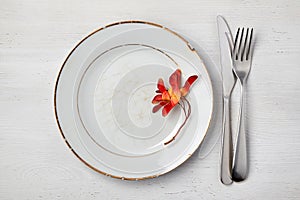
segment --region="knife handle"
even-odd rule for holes
[[[223,107],[223,118],[222,139],[221,160],[221,164],[220,179],[223,184],[228,185],[232,183],[232,166],[233,152],[232,135],[231,131],[230,112],[230,104],[229,99],[228,97],[224,97],[223,102],[224,100]]]

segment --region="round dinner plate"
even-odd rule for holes
[[[188,159],[199,146],[207,132],[211,119],[213,107],[213,92],[211,80],[201,57],[190,44],[190,43],[178,34],[162,26],[153,23],[136,21],[111,24],[94,32],[81,41],[71,52],[65,61],[60,71],[55,88],[55,114],[61,132],[67,144],[72,151],[80,160],[93,169],[103,174],[118,178],[133,180],[156,177],[172,170]],[[176,106],[166,117],[162,116],[161,111],[152,114],[153,105],[151,101],[156,94],[158,78],[162,78],[168,88],[169,84],[169,77],[176,69],[180,69],[182,73],[182,84],[190,75],[198,75],[198,79],[192,86],[186,97],[191,104],[191,114],[187,122],[174,141],[166,145],[165,143],[173,137],[186,117],[180,106]]]

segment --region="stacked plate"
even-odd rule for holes
[[[94,170],[113,177],[132,180],[155,177],[170,171],[185,161],[199,146],[207,132],[211,120],[213,105],[213,91],[210,78],[201,57],[185,38],[166,28],[156,24],[138,21],[131,21],[112,24],[96,31],[80,42],[72,51],[62,66],[56,85],[55,94],[55,108],[57,120],[62,134],[66,142],[76,156],[83,162]],[[167,86],[169,77],[178,67],[182,72],[182,79],[186,80],[189,76],[195,74],[199,76],[187,97],[191,105],[191,115],[187,123],[178,136],[176,140],[167,145],[163,144],[172,138],[185,118],[181,108],[177,106],[167,117],[163,117],[160,112],[153,114],[151,101],[157,89],[157,79],[163,78]]]

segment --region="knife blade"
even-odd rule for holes
[[[233,41],[232,34],[227,22],[226,22],[225,18],[219,15],[217,18],[218,29],[219,43],[220,53],[221,67],[221,71],[223,80],[223,84],[224,96],[228,96],[231,94],[233,86],[235,85],[236,81],[236,79],[232,69],[231,51],[230,46],[233,46]],[[227,32],[227,37],[226,35]]]
[[[229,27],[227,22],[226,22],[225,18],[219,15],[217,17],[217,21],[219,41],[220,55],[221,71],[223,86],[223,118],[222,139],[221,160],[220,179],[222,183],[228,185],[232,183],[232,171],[233,149],[230,117],[230,102],[231,94],[236,82],[236,78],[232,70],[231,50],[230,46],[232,46],[233,42],[232,35]]]

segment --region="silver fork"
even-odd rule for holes
[[[236,145],[236,151],[234,157],[233,169],[232,174],[232,179],[237,182],[242,181],[247,178],[248,172],[248,161],[247,146],[245,124],[245,110],[244,112],[245,104],[245,96],[244,92],[246,81],[250,71],[252,59],[252,49],[251,45],[253,32],[253,28],[247,28],[245,36],[244,35],[244,28],[238,28],[232,52],[233,70],[237,77],[241,85],[241,98],[239,114],[239,123],[237,140]]]

